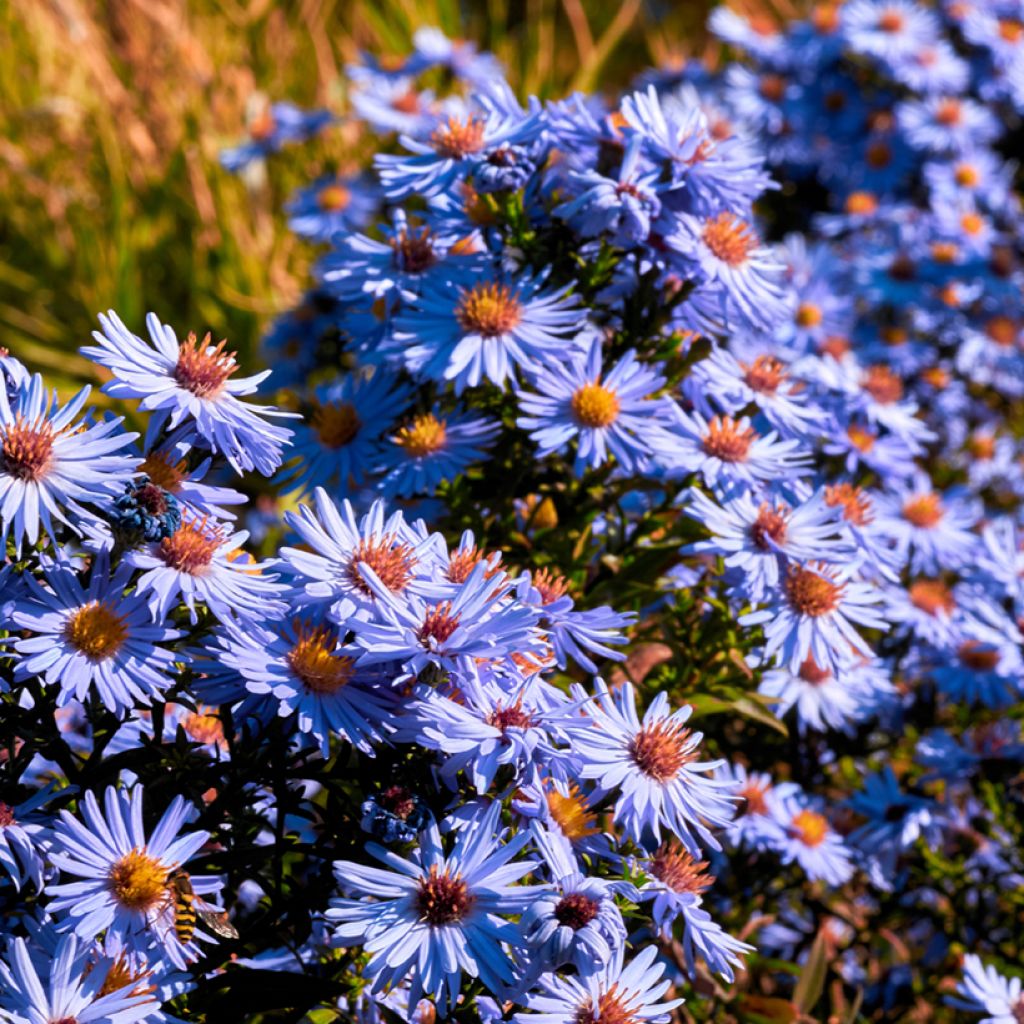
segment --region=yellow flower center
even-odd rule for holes
[[[395,442],[408,452],[412,457],[425,457],[442,450],[446,443],[446,420],[440,420],[431,413],[415,416],[412,422],[400,428],[394,438]]]
[[[120,859],[111,867],[108,878],[108,887],[115,900],[129,910],[148,910],[156,906],[165,894],[168,874],[167,867],[141,849],[135,848]]]
[[[616,393],[596,382],[585,384],[574,393],[571,400],[571,407],[573,415],[579,425],[591,428],[607,427],[615,421],[621,407]]]
[[[70,644],[94,661],[100,661],[115,655],[127,638],[128,630],[124,620],[108,605],[97,601],[93,601],[75,610],[66,621],[64,629],[64,636]]]
[[[317,198],[319,206],[326,212],[339,212],[347,208],[351,200],[351,191],[340,183],[327,186],[320,191]]]
[[[354,672],[354,659],[337,653],[337,633],[326,626],[312,629],[300,629],[297,641],[287,655],[288,665],[308,690],[320,694],[333,694],[350,681]]]
[[[931,492],[910,499],[904,503],[902,511],[904,518],[912,524],[920,528],[929,529],[934,527],[943,519],[943,510],[939,496]]]
[[[455,311],[456,320],[465,332],[478,334],[484,337],[499,337],[514,329],[522,320],[522,307],[518,299],[518,293],[514,294],[508,286],[492,282],[476,284],[470,289],[463,291]]]
[[[566,837],[573,841],[577,841],[599,832],[596,815],[587,810],[583,796],[575,784],[570,784],[568,795],[564,795],[556,790],[549,791],[546,795],[547,804],[552,817]]]

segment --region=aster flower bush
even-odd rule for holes
[[[494,57],[425,29],[401,61],[365,55],[348,69],[350,118],[366,145],[362,172],[315,179],[287,207],[295,233],[319,247],[310,294],[266,333],[266,370],[244,379],[227,343],[147,316],[148,341],[111,310],[82,352],[100,368],[114,413],[52,398],[42,378],[5,353],[0,408],[0,609],[0,868],[0,1020],[16,1022],[251,1021],[478,1021],[561,1024],[721,1021],[1020,1020],[1024,635],[1021,208],[1016,193],[1024,14],[1012,5],[855,0],[815,5],[803,20],[759,22],[720,7],[710,19],[724,59],[646,71],[620,96],[516,97]],[[332,126],[333,115],[280,105],[221,161],[229,174]]]

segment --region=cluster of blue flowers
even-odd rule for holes
[[[665,1024],[677,1012],[792,1021],[822,998],[778,969],[827,956],[836,1020],[954,1006],[1009,1024],[1024,1018],[1019,978],[999,972],[1021,956],[1019,905],[998,895],[1024,886],[1024,422],[1024,270],[1012,151],[1024,109],[1024,11],[1019,2],[855,0],[815,6],[805,21],[760,24],[720,8],[710,24],[736,60],[649,71],[621,96],[518,102],[493,57],[424,29],[404,62],[364,60],[348,69],[351,115],[378,150],[371,173],[322,176],[289,205],[292,230],[322,249],[312,291],[264,339],[281,410],[252,400],[268,373],[242,379],[224,342],[179,336],[151,313],[145,340],[111,311],[85,349],[138,433],[79,394],[64,405],[12,355],[0,355],[0,529],[3,534],[0,767],[0,1020],[14,1024],[203,1020],[323,1007],[364,1023],[456,1017],[523,1024]],[[276,103],[222,162],[235,171],[329,126],[333,116]],[[272,970],[276,994],[248,986]],[[924,987],[945,973],[952,996]]]

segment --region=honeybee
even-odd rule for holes
[[[203,901],[194,893],[189,874],[179,868],[169,874],[166,882],[169,899],[173,905],[174,917],[174,931],[179,942],[184,945],[191,941],[195,933],[197,919],[214,934],[223,938],[236,939],[240,936],[230,921],[226,911],[219,911],[204,905]]]

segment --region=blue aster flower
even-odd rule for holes
[[[312,412],[308,422],[296,427],[293,454],[282,472],[282,478],[287,479],[289,489],[307,493],[320,485],[342,494],[355,491],[375,465],[383,446],[382,437],[408,404],[412,392],[392,375],[379,368],[371,375],[349,374],[316,387],[311,398]]]
[[[286,144],[304,141],[316,135],[335,120],[334,115],[326,109],[303,110],[290,102],[283,101],[272,104],[253,119],[248,126],[249,140],[237,146],[223,150],[220,154],[220,163],[227,171],[238,172],[243,170],[251,163],[281,149]]]
[[[964,957],[963,976],[957,986],[957,998],[948,998],[947,1002],[958,1009],[969,1012],[987,1014],[981,1019],[980,1024],[1017,1024],[1024,1013],[1024,995],[1021,978],[1017,977],[1007,977],[999,973],[993,964],[985,965],[977,954],[968,954]]]
[[[300,732],[317,740],[324,757],[329,755],[331,737],[346,741],[369,755],[384,741],[394,706],[394,698],[387,691],[386,681],[378,673],[359,668],[356,661],[362,651],[340,641],[338,627],[329,623],[296,621],[283,623],[273,629],[258,624],[224,625],[216,654],[221,663],[239,674],[249,692],[272,701],[281,717],[293,718]]]
[[[572,197],[554,208],[552,214],[567,221],[586,239],[608,233],[612,244],[626,248],[637,246],[649,237],[652,222],[659,214],[661,206],[656,187],[661,172],[641,165],[643,138],[634,135],[627,144],[617,177],[610,178],[594,170],[569,173],[566,189]]]
[[[376,467],[380,476],[373,486],[387,498],[400,498],[434,494],[441,484],[453,481],[470,466],[483,460],[500,433],[501,423],[491,418],[457,410],[445,412],[436,406],[432,411],[413,415],[383,445]]]
[[[387,74],[374,67],[361,68],[357,65],[349,65],[347,71],[352,83],[349,96],[353,114],[379,134],[397,133],[417,139],[426,139],[438,123],[438,106],[431,91],[418,89],[414,78],[404,74],[396,75]]]
[[[380,200],[376,183],[367,175],[345,176],[329,175],[298,191],[286,208],[290,229],[300,236],[314,242],[330,242],[335,236],[363,229],[371,222]]]
[[[280,554],[289,567],[306,603],[315,604],[329,603],[329,618],[344,626],[354,618],[377,616],[377,596],[366,575],[366,567],[373,571],[374,584],[401,596],[407,589],[427,593],[435,589],[432,581],[437,537],[409,525],[400,510],[387,515],[384,501],[375,501],[367,514],[357,519],[354,509],[347,500],[336,506],[321,487],[314,494],[315,510],[301,504],[297,512],[287,512],[284,519],[306,547],[283,547]]]
[[[842,34],[849,48],[855,53],[890,62],[909,56],[921,48],[934,45],[940,37],[940,24],[935,12],[912,0],[853,0],[841,8]]]
[[[168,958],[181,969],[199,956],[194,937],[187,945],[180,944],[174,926],[174,899],[168,888],[169,874],[185,865],[209,840],[209,832],[198,830],[178,835],[192,815],[192,808],[181,796],[176,796],[148,837],[143,826],[143,788],[137,785],[129,791],[107,788],[102,810],[93,791],[86,791],[79,808],[84,824],[67,811],[62,811],[54,831],[54,844],[49,858],[64,876],[81,879],[48,886],[47,891],[53,897],[47,908],[80,937],[90,941],[106,929],[119,936],[127,948],[144,953],[156,942]],[[216,891],[221,885],[216,879],[191,877],[196,893]]]
[[[17,413],[17,398],[22,386],[30,380],[31,375],[23,363],[11,355],[8,349],[0,346],[0,375],[6,394],[8,406],[13,412]]]
[[[15,667],[15,679],[39,677],[49,685],[58,685],[57,707],[63,707],[73,699],[85,702],[93,692],[107,708],[119,715],[139,704],[148,705],[162,694],[175,678],[174,664],[181,656],[160,645],[182,636],[154,619],[147,599],[137,591],[128,591],[132,568],[122,563],[111,573],[108,554],[102,550],[93,562],[87,586],[72,565],[62,560],[44,568],[41,579],[26,574],[27,593],[15,605],[11,619],[21,629],[34,634],[13,644],[21,657]]]
[[[397,315],[394,327],[394,345],[400,348],[405,365],[415,376],[429,380],[454,382],[457,395],[468,386],[476,387],[484,378],[501,387],[517,367],[527,371],[565,351],[568,337],[578,330],[581,310],[567,288],[545,292],[542,281],[523,273],[508,282],[488,277],[463,285],[454,283],[425,291],[413,306]]]
[[[994,113],[988,107],[969,99],[951,95],[936,95],[917,100],[907,100],[896,107],[897,123],[908,143],[915,148],[934,154],[960,155],[985,147],[993,142],[1002,133],[1002,128]]]
[[[598,1024],[605,1021],[629,1021],[635,1024],[668,1024],[673,1010],[684,1001],[680,998],[664,999],[672,981],[665,977],[665,965],[657,960],[657,946],[646,946],[629,964],[624,963],[624,949],[621,945],[613,951],[613,956],[596,971],[583,977],[551,973],[541,977],[537,989],[518,999],[527,1009],[513,1015],[514,1024]]]
[[[413,50],[407,65],[407,71],[418,73],[436,67],[445,68],[458,80],[480,88],[493,87],[496,81],[502,81],[504,77],[502,64],[494,54],[486,51],[481,52],[472,41],[449,39],[439,28],[424,26],[415,31],[412,38]]]
[[[113,310],[99,317],[103,332],[92,332],[98,346],[82,348],[83,354],[112,372],[114,379],[102,389],[116,399],[139,399],[141,410],[152,413],[147,433],[147,448],[162,430],[174,431],[174,440],[200,444],[225,457],[238,473],[255,470],[268,476],[281,464],[281,448],[288,443],[292,432],[267,422],[265,417],[290,416],[269,407],[259,407],[240,401],[240,397],[253,394],[270,370],[252,377],[230,380],[237,367],[234,355],[224,350],[225,341],[214,347],[208,335],[200,341],[193,333],[181,344],[172,328],[150,313],[146,320],[152,346],[130,332]]]
[[[177,529],[167,538],[125,554],[125,563],[140,572],[135,591],[147,599],[156,619],[163,622],[180,600],[187,606],[192,624],[198,621],[197,603],[206,606],[222,622],[235,618],[254,619],[273,617],[285,608],[280,596],[284,588],[276,574],[269,572],[277,560],[257,562],[242,550],[248,533],[234,532],[209,518],[186,515]]]
[[[734,817],[725,833],[730,845],[738,848],[765,849],[775,826],[770,817],[768,799],[774,788],[771,777],[767,773],[750,771],[743,764],[723,762],[715,773],[716,777],[731,785],[733,795],[738,801]]]
[[[850,849],[844,841],[832,828],[819,803],[807,796],[794,784],[785,784],[774,788],[767,799],[769,816],[776,829],[769,834],[769,844],[785,863],[797,862],[811,881],[823,880],[831,886],[840,886],[851,878],[855,870]]]
[[[361,944],[371,956],[364,972],[377,992],[409,980],[409,1003],[414,1006],[424,994],[435,1000],[444,1013],[455,1004],[464,972],[479,979],[489,991],[501,995],[513,979],[514,966],[506,948],[523,946],[520,928],[507,918],[525,912],[538,888],[513,884],[537,866],[535,861],[513,860],[530,838],[525,831],[501,845],[500,804],[493,801],[474,823],[458,832],[450,854],[445,855],[437,825],[421,833],[421,846],[406,860],[371,842],[366,850],[390,870],[347,861],[335,862],[335,874],[340,887],[353,898],[334,899],[326,916],[335,926],[335,938],[345,945]]]
[[[12,881],[16,889],[20,890],[27,882],[31,882],[38,892],[43,891],[44,859],[49,845],[51,816],[41,810],[55,795],[53,783],[41,789],[20,803],[12,806],[0,800],[0,867]]]
[[[665,400],[651,397],[664,386],[664,379],[653,369],[638,361],[635,351],[631,350],[605,373],[602,367],[602,343],[594,336],[587,345],[564,360],[553,362],[530,375],[531,391],[517,391],[521,413],[517,425],[531,433],[540,457],[565,450],[571,440],[576,442],[574,472],[580,476],[586,468],[596,468],[613,456],[624,471],[631,472],[644,465],[653,448],[645,439],[659,419],[668,412]]]
[[[64,515],[64,508],[75,516],[88,515],[79,503],[102,504],[122,491],[134,472],[138,459],[120,452],[139,435],[119,432],[120,418],[89,425],[75,422],[91,390],[85,387],[62,408],[55,393],[50,397],[39,374],[21,381],[12,402],[6,389],[0,389],[0,539],[12,538],[19,554],[25,541],[34,546],[42,530],[55,540],[58,523],[77,531],[76,523]]]
[[[691,732],[685,725],[693,710],[688,704],[672,713],[666,693],[658,693],[641,721],[636,712],[634,686],[626,682],[613,694],[602,680],[596,680],[596,703],[588,711],[595,728],[574,737],[573,751],[581,760],[580,778],[596,780],[603,790],[616,794],[615,819],[630,838],[643,846],[660,845],[663,826],[676,836],[693,855],[699,855],[701,842],[715,850],[721,847],[708,826],[726,826],[731,820],[734,808],[733,783],[709,776],[723,761],[700,761],[699,747],[704,734]]]
[[[705,872],[709,862],[696,860],[689,852],[675,845],[666,845],[638,866],[651,878],[640,888],[640,900],[651,902],[651,916],[664,941],[672,941],[675,922],[681,918],[683,923],[682,948],[688,972],[692,977],[696,977],[696,959],[701,958],[711,971],[719,974],[731,983],[735,976],[734,967],[743,968],[742,956],[755,948],[728,935],[702,906],[702,895],[716,880]]]
[[[11,1024],[41,1024],[45,1022],[85,1024],[129,1024],[154,1019],[160,1007],[150,990],[134,988],[104,992],[106,972],[93,969],[91,945],[70,934],[60,937],[52,955],[34,957],[30,948],[23,938],[11,938],[4,958],[0,960],[0,1018]]]

